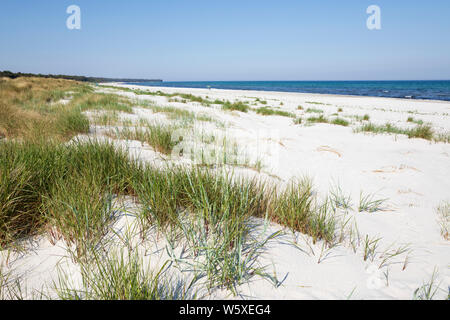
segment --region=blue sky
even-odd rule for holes
[[[90,0],[0,0],[0,70],[113,77],[160,78],[170,81],[221,80],[373,80],[450,79],[450,0],[423,1],[419,0],[315,0],[281,0],[277,1],[253,0],[221,0],[145,0],[110,1]],[[81,8],[81,30],[66,29],[66,8],[73,3]],[[368,30],[366,8],[373,3],[381,8],[381,30]]]

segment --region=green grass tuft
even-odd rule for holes
[[[276,115],[281,116],[294,118],[295,116],[294,114],[286,111],[276,110],[272,109],[269,107],[264,107],[256,109],[256,113],[263,115]]]
[[[234,110],[242,112],[248,112],[249,108],[250,107],[246,104],[240,101],[232,103],[229,102],[229,101],[225,101],[227,102],[223,103],[222,107],[224,110],[228,110],[232,111]]]

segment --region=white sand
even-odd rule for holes
[[[353,133],[352,129],[362,125],[356,120],[348,127],[326,124],[294,125],[291,118],[278,116],[264,116],[251,112],[247,113],[222,111],[219,106],[205,107],[197,103],[169,103],[165,96],[137,96],[128,92],[121,92],[124,96],[154,101],[160,105],[173,105],[212,115],[226,125],[227,131],[253,159],[261,159],[264,166],[260,175],[273,178],[280,183],[304,176],[311,177],[319,197],[325,197],[334,185],[339,185],[344,193],[351,195],[353,211],[339,213],[351,219],[349,224],[359,231],[361,239],[355,251],[348,239],[338,246],[324,251],[321,242],[313,245],[307,237],[287,232],[267,245],[267,250],[261,257],[260,262],[283,282],[276,288],[268,281],[256,276],[238,288],[239,298],[264,299],[399,299],[411,299],[415,289],[430,281],[433,271],[437,269],[438,298],[447,298],[450,281],[450,243],[441,236],[436,208],[443,200],[450,201],[450,144],[432,142],[421,139],[412,139],[399,135]],[[305,116],[297,107],[322,109],[328,118],[342,108],[341,117],[351,120],[351,115],[370,115],[370,121],[379,124],[389,122],[404,128],[416,126],[405,121],[410,116],[431,124],[434,131],[448,134],[450,130],[450,102],[364,97],[232,90],[124,86],[145,90],[189,93],[212,100],[219,99],[249,101],[254,102],[256,98],[267,101],[267,105]],[[55,264],[65,252],[62,240],[55,247],[42,236],[30,252],[22,255],[12,254],[7,268],[17,275],[22,275],[28,291],[39,290],[56,277]],[[388,198],[385,210],[372,213],[357,212],[361,192],[376,194],[376,198]],[[162,156],[138,142],[122,142],[130,147],[130,152],[146,161],[158,163]],[[374,260],[363,260],[365,235],[380,239]],[[393,258],[379,268],[386,253],[406,245],[409,251]],[[143,117],[150,119],[161,116],[143,108],[136,108],[134,118]],[[65,269],[77,279],[77,265],[63,258],[70,265]],[[153,261],[168,259],[161,251],[152,255]],[[209,298],[228,297],[224,291],[218,291]],[[282,228],[271,223],[267,232],[274,232]],[[0,258],[0,265],[6,264],[6,252]],[[240,168],[250,174],[258,174],[253,170]],[[151,247],[156,245],[152,242],[145,244]],[[325,105],[307,103],[318,102]],[[292,244],[296,237],[297,245]]]

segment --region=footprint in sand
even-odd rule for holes
[[[321,152],[329,152],[335,154],[339,157],[342,157],[341,153],[340,153],[336,150],[332,148],[329,146],[321,146],[317,148],[316,151]]]
[[[409,166],[403,164],[399,166],[386,166],[379,169],[374,170],[371,172],[378,173],[398,173],[402,172],[406,170],[416,171],[417,172],[421,172],[419,169]]]

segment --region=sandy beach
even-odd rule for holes
[[[94,88],[99,92],[123,96],[133,100],[133,113],[118,113],[118,121],[112,125],[91,123],[89,134],[81,135],[71,140],[94,138],[107,140],[127,149],[131,157],[157,167],[171,163],[185,165],[206,164],[188,156],[188,142],[197,141],[195,152],[208,146],[208,142],[201,144],[195,139],[213,134],[225,136],[232,143],[236,162],[225,164],[226,174],[247,177],[256,177],[274,185],[284,186],[299,179],[309,178],[319,201],[330,199],[339,227],[339,240],[329,247],[300,232],[293,232],[276,223],[255,217],[252,234],[257,240],[276,233],[265,245],[257,261],[271,277],[254,276],[236,287],[236,296],[224,289],[206,290],[200,285],[193,288],[205,299],[413,299],[416,290],[431,282],[436,290],[436,299],[448,299],[450,280],[450,242],[442,230],[442,218],[448,226],[448,218],[442,217],[438,208],[450,200],[450,144],[444,140],[450,133],[450,103],[442,101],[234,90],[151,87],[111,83]],[[47,235],[41,235],[25,241],[26,250],[0,252],[0,264],[21,282],[27,298],[35,297],[40,292],[55,298],[54,286],[63,272],[75,287],[81,286],[81,268],[68,253],[72,248],[61,239],[56,241]],[[152,228],[144,241],[139,235],[137,218],[133,214],[139,206],[131,199],[116,199],[117,217],[108,236],[112,241],[109,248],[127,247],[124,243],[132,243],[148,265],[156,269],[171,260],[172,266],[168,272],[181,281],[189,282],[194,274],[175,262],[183,256],[182,245],[171,249],[165,236]],[[209,121],[195,121],[195,126],[182,132],[184,145],[183,154],[163,155],[145,142],[114,136],[111,131],[123,129],[127,123],[138,124],[141,120],[171,123],[168,114],[153,111],[149,106],[168,106],[192,112]],[[388,123],[405,131],[418,125],[430,125],[436,139],[409,138],[406,134],[362,132],[357,130],[368,123],[381,126]],[[243,102],[251,108],[248,112],[222,110],[220,103],[207,105],[184,98],[178,94],[189,94],[210,101]],[[255,112],[261,108],[285,112],[286,115],[266,115]],[[320,114],[331,123],[316,123],[307,119]],[[102,111],[87,111],[88,118],[93,119]],[[157,91],[174,96],[137,94]],[[345,119],[346,125],[333,124],[332,119]],[[207,164],[219,166],[218,158],[211,158]]]

